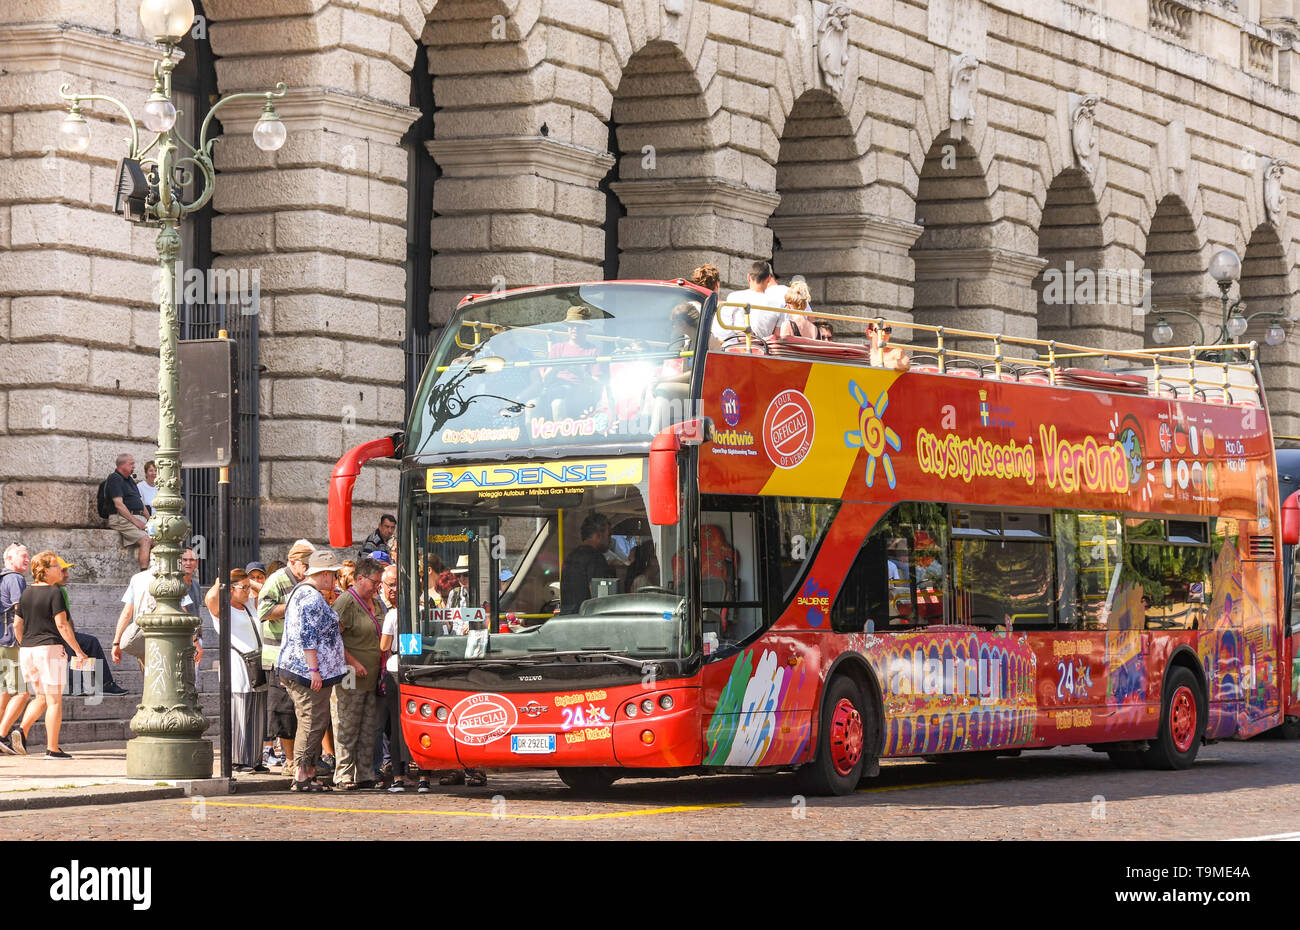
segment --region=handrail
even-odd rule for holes
[[[938,355],[939,373],[947,373],[947,359],[967,359],[992,363],[996,377],[1001,377],[1005,365],[1019,361],[1006,355],[1008,345],[1036,349],[1035,358],[1024,360],[1046,363],[1050,384],[1060,384],[1058,363],[1086,359],[1101,359],[1105,362],[1126,360],[1152,369],[1154,393],[1159,394],[1162,384],[1188,384],[1193,399],[1200,388],[1221,388],[1226,399],[1231,391],[1249,392],[1262,405],[1262,387],[1258,363],[1258,342],[1203,346],[1199,345],[1133,349],[1103,349],[1072,343],[968,330],[901,320],[785,308],[770,308],[746,303],[725,301],[718,304],[718,311],[727,306],[743,311],[743,317],[727,322],[720,315],[714,318],[719,328],[745,336],[748,351],[755,336],[749,324],[752,309],[761,309],[823,321],[894,326],[911,330],[913,341],[920,332],[934,335],[934,345],[890,340],[891,348]],[[948,348],[948,341],[955,338],[975,339],[992,342],[992,353]],[[1196,375],[1207,366],[1222,371],[1222,381]],[[1187,365],[1190,377],[1184,378],[1161,371],[1162,365],[1175,370]],[[1231,375],[1235,372],[1251,375],[1251,383],[1233,383]],[[1233,352],[1244,352],[1248,358],[1242,363],[1226,361]],[[1197,357],[1206,352],[1219,353],[1224,361],[1209,361]]]

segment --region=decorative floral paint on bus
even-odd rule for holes
[[[775,650],[765,649],[755,664],[752,648],[736,657],[731,672],[706,731],[705,765],[748,766],[791,763],[801,754],[809,739],[811,722],[807,712],[796,712],[812,699],[812,685],[801,664],[796,670],[781,663]]]
[[[892,756],[1007,747],[1027,744],[1033,740],[1036,720],[1035,685],[1038,661],[1024,634],[1017,637],[1001,633],[972,632],[964,636],[941,633],[893,634],[883,637],[872,634],[853,634],[848,647],[863,654],[874,671],[883,690],[885,717],[883,752]]]

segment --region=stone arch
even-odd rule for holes
[[[1034,295],[1031,282],[1041,263],[995,248],[991,186],[976,147],[969,137],[958,139],[946,130],[933,141],[920,169],[915,202],[915,223],[922,230],[909,254],[915,265],[914,317],[918,322],[957,328],[1020,335],[1033,335]]]
[[[1038,338],[1088,345],[1108,344],[1102,331],[1117,330],[1126,335],[1131,331],[1132,306],[1142,294],[1133,294],[1127,309],[1117,305],[1124,295],[1119,292],[1132,287],[1133,278],[1120,279],[1105,267],[1104,243],[1101,214],[1090,177],[1079,168],[1067,168],[1056,175],[1047,190],[1038,231],[1038,255],[1047,263],[1035,282],[1038,298]]]
[[[1243,255],[1240,282],[1240,295],[1244,305],[1242,309],[1247,316],[1275,310],[1280,313],[1287,339],[1281,346],[1270,346],[1265,343],[1265,335],[1274,318],[1267,315],[1256,318],[1240,341],[1258,341],[1261,367],[1275,432],[1291,435],[1300,435],[1300,403],[1297,399],[1297,377],[1292,373],[1300,370],[1300,347],[1292,320],[1295,304],[1285,247],[1272,223],[1262,222],[1253,231]]]
[[[786,283],[793,274],[801,274],[808,279],[814,306],[829,313],[878,315],[911,305],[900,297],[901,288],[910,290],[911,270],[906,251],[920,229],[869,214],[869,187],[857,134],[842,104],[828,91],[815,89],[804,92],[796,101],[784,124],[776,170],[779,205],[768,224],[774,233],[773,262],[779,278]]]
[[[1149,276],[1151,293],[1151,311],[1145,322],[1148,327],[1153,326],[1162,318],[1162,311],[1173,310],[1191,313],[1199,317],[1206,328],[1205,338],[1211,342],[1219,311],[1218,297],[1205,293],[1206,262],[1196,223],[1185,200],[1178,193],[1167,193],[1158,201],[1145,238],[1144,269]],[[1197,342],[1201,337],[1195,325],[1184,316],[1164,316],[1175,332],[1173,344],[1186,345]]]
[[[765,225],[776,198],[724,179],[706,92],[682,47],[661,38],[648,42],[627,59],[612,98],[611,119],[621,155],[614,170],[618,179],[609,185],[627,213],[618,221],[619,277],[685,277],[694,266],[707,262],[719,265],[725,283],[744,279],[744,268],[756,255],[769,256],[772,236]]]

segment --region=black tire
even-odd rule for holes
[[[1206,702],[1197,678],[1188,668],[1176,666],[1169,669],[1164,688],[1159,732],[1148,750],[1142,754],[1144,764],[1150,769],[1175,770],[1190,768],[1196,758],[1206,727]]]
[[[566,786],[575,791],[585,794],[598,794],[609,788],[620,777],[614,770],[603,768],[564,768],[556,770],[559,777]]]
[[[1294,717],[1286,717],[1282,725],[1274,730],[1282,740],[1293,740],[1300,739],[1300,718]]]
[[[866,744],[872,730],[865,708],[865,699],[859,686],[850,678],[840,675],[831,680],[824,696],[819,724],[818,744],[815,759],[798,769],[797,778],[802,793],[818,796],[843,796],[851,793],[856,789],[872,751]]]

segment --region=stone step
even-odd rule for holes
[[[25,528],[14,532],[15,540],[27,546],[32,557],[44,550],[52,550],[75,566],[70,572],[70,581],[106,584],[120,584],[124,587],[134,573],[140,570],[135,548],[129,550],[121,548],[121,538],[116,531],[105,528],[61,529]]]
[[[70,748],[80,744],[103,742],[123,743],[136,735],[130,729],[127,720],[70,720],[64,719],[60,731],[60,748]],[[27,741],[31,754],[43,753],[46,745],[44,723],[36,723]],[[219,724],[216,715],[208,716],[209,727],[203,732],[205,737],[215,740],[219,733]]]
[[[106,720],[110,719],[129,720],[136,713],[141,697],[138,692],[125,695],[100,695],[96,702],[77,696],[65,696],[63,704],[64,720]],[[219,711],[219,693],[213,691],[199,693],[200,705],[205,714],[216,715]]]

